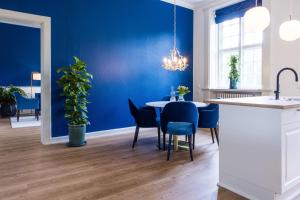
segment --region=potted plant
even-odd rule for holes
[[[86,127],[89,123],[87,113],[88,113],[87,104],[90,102],[87,100],[88,92],[91,88],[91,84],[92,75],[87,72],[87,66],[85,62],[74,56],[75,63],[69,66],[63,67],[57,70],[57,73],[61,73],[62,75],[57,82],[62,89],[61,95],[65,97],[65,106],[64,104],[65,111],[65,115],[64,115],[68,122],[69,141],[68,145],[73,147],[77,147],[85,145],[86,143],[85,139]]]
[[[230,89],[237,89],[237,82],[239,81],[240,75],[238,70],[239,58],[237,55],[231,55],[230,58],[229,64],[230,70],[229,74],[230,84]]]
[[[184,101],[184,95],[185,95],[190,92],[189,88],[188,87],[179,85],[177,89],[178,95],[179,95],[178,100],[179,101]]]
[[[1,103],[0,113],[2,117],[8,117],[15,116],[16,112],[16,99],[14,95],[15,92],[19,93],[24,96],[26,95],[25,91],[12,85],[11,85],[7,87],[0,87],[0,105]]]

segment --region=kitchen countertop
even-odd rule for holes
[[[230,105],[247,106],[255,107],[268,108],[281,109],[300,108],[300,97],[280,97],[280,100],[275,100],[275,96],[260,96],[258,97],[252,97],[238,98],[218,99],[209,99],[204,101],[205,103],[224,104]]]

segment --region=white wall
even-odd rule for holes
[[[279,70],[284,67],[293,67],[299,74],[300,79],[300,39],[293,42],[288,42],[282,41],[279,37],[279,27],[281,23],[288,19],[289,13],[289,5],[287,0],[263,0],[265,6],[269,8],[271,13],[271,25],[264,33],[263,56],[263,90],[275,90],[276,75]],[[206,4],[202,4],[201,6],[194,9],[194,81],[194,100],[200,100],[206,97],[205,90],[209,84],[209,41],[209,13],[213,9],[237,2],[237,0],[217,0]],[[300,96],[300,83],[297,84],[294,80],[293,74],[287,71],[282,74],[281,79],[281,95],[296,96]],[[295,17],[300,20],[300,0],[292,0],[294,4],[293,6]]]
[[[23,90],[24,90],[25,94],[26,92],[27,97],[31,97],[31,90],[34,98],[34,94],[37,93],[41,93],[41,87],[39,86],[33,86],[31,89],[31,86],[16,86],[19,88]],[[8,87],[6,86],[1,86],[4,87]]]
[[[31,98],[31,87],[29,86],[19,86],[21,87],[17,87],[23,89],[29,98],[30,96]],[[33,86],[32,89],[32,93],[34,98],[34,94],[37,93],[41,93],[41,87],[39,86]]]
[[[300,77],[300,39],[296,40],[298,41],[290,42],[282,41],[279,37],[279,30],[280,24],[288,19],[289,13],[289,6],[288,1],[284,0],[271,0],[271,5],[270,9],[271,13],[271,43],[270,58],[271,62],[272,76],[271,82],[274,89],[275,87],[276,75],[279,70],[283,67],[292,67],[297,71]],[[284,95],[300,96],[300,90],[299,88],[300,84],[295,82],[293,73],[289,72],[283,72],[281,79],[281,94]],[[300,20],[300,0],[293,0],[293,11],[296,18]]]
[[[204,85],[205,74],[204,71],[205,70],[204,65],[205,65],[204,58],[205,50],[204,45],[205,47],[205,42],[206,34],[203,27],[205,26],[204,23],[205,22],[204,11],[201,9],[198,9],[194,10],[194,19],[193,24],[194,22],[193,37],[193,100],[196,100],[203,99],[202,88]]]

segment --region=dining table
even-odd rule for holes
[[[188,150],[188,141],[178,140],[178,136],[174,135],[173,144],[174,151],[175,150]],[[151,101],[153,102],[148,102],[147,101],[146,106],[157,108],[161,109],[160,110],[160,111],[169,103],[172,101]],[[208,105],[208,104],[201,102],[193,101],[189,101],[192,102],[197,108],[202,107],[204,107]]]
[[[147,102],[146,105],[150,107],[159,108],[164,108],[166,105],[167,104],[171,102],[172,101],[154,101],[150,102]],[[203,107],[207,106],[207,104],[202,102],[190,101],[191,102],[198,108],[199,107]]]

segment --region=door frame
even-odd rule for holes
[[[0,22],[15,25],[19,25],[28,27],[39,28],[40,30],[40,41],[41,47],[40,51],[41,61],[41,113],[42,117],[41,136],[41,144],[51,144],[52,139],[51,120],[51,18],[49,17],[20,12],[9,10],[4,9],[0,9]]]

